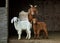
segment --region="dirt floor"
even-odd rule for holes
[[[49,38],[47,39],[43,39],[42,37],[39,39],[33,39],[33,36],[30,40],[26,40],[24,37],[24,39],[22,38],[21,40],[17,40],[17,37],[16,36],[12,37],[10,37],[8,42],[11,43],[60,43],[60,32],[49,32]]]

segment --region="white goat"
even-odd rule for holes
[[[15,29],[17,30],[18,34],[18,39],[21,39],[21,36],[22,30],[26,30],[27,34],[26,39],[30,39],[31,37],[31,30],[30,30],[32,26],[32,25],[29,21],[28,19],[24,21],[22,21],[18,18],[17,17],[13,17],[11,21],[12,24],[14,22]]]

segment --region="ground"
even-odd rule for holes
[[[60,43],[60,32],[49,32],[49,39],[42,39],[44,38],[39,39],[35,39],[31,38],[32,39],[28,40],[22,38],[21,40],[17,40],[17,37],[9,38],[9,43]]]

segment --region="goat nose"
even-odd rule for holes
[[[34,12],[30,13],[33,15],[34,15]]]
[[[31,15],[33,16],[34,19],[35,17],[35,15]]]

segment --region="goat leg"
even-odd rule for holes
[[[44,29],[45,37],[47,40],[48,38],[48,33],[47,29]]]

